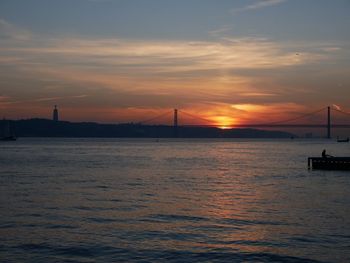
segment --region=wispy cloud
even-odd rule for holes
[[[333,107],[337,110],[341,110],[341,107],[340,106],[336,104],[332,104]]]
[[[198,101],[228,101],[234,94],[235,100],[248,101],[276,101],[281,99],[280,92],[276,93],[275,86],[271,81],[267,84],[259,72],[272,71],[312,64],[329,58],[318,48],[316,52],[306,50],[296,55],[295,49],[299,50],[300,46],[293,47],[293,43],[281,43],[262,38],[221,38],[215,41],[134,40],[117,38],[109,39],[61,38],[44,38],[37,35],[24,46],[11,41],[0,47],[0,62],[12,67],[13,74],[30,77],[36,80],[53,79],[67,86],[84,86],[93,90],[99,89],[111,96],[105,89],[112,90],[118,94],[131,98],[146,94],[159,100],[169,101],[169,98],[175,98],[183,104]],[[54,89],[40,102],[59,99],[62,95],[58,89]],[[148,97],[148,101],[137,100],[138,105],[147,105],[155,102]],[[126,104],[127,98],[120,102],[116,99],[113,104],[121,103]],[[94,92],[87,90],[87,94],[91,97],[96,96]],[[102,98],[105,95],[96,95]],[[258,87],[264,85],[263,89]]]
[[[1,48],[4,61],[8,60],[14,63],[40,63],[56,65],[72,65],[72,60],[75,66],[84,68],[88,66],[95,69],[104,68],[108,71],[115,69],[120,73],[145,73],[188,72],[204,70],[255,69],[277,68],[300,65],[317,61],[325,58],[322,53],[304,52],[297,55],[290,46],[286,47],[284,44],[258,38],[228,38],[218,41],[135,41],[119,39],[92,40],[86,39],[52,39],[48,41],[43,41],[40,46],[22,47],[9,46]],[[9,59],[9,53],[13,55]]]
[[[23,40],[27,40],[31,38],[31,34],[30,31],[24,29],[16,26],[3,19],[0,18],[0,39],[6,39]]]
[[[1,96],[0,94],[0,101],[7,100],[10,98],[7,96]]]
[[[84,98],[88,96],[88,95],[83,94],[83,95],[68,96],[52,97],[39,98],[34,101],[37,101],[39,102],[44,101],[52,101],[65,100],[69,99]]]
[[[205,100],[227,100],[234,86],[235,95],[243,94],[236,99],[249,100],[277,100],[281,96],[270,96],[275,93],[272,83],[265,87],[263,91],[253,88],[257,80],[260,71],[272,70],[278,70],[310,64],[327,59],[322,53],[305,52],[300,55],[296,56],[292,46],[271,41],[267,39],[251,38],[228,38],[217,41],[191,41],[138,40],[118,39],[99,39],[63,38],[61,39],[43,39],[40,43],[36,42],[25,47],[13,45],[0,47],[0,57],[11,55],[12,59],[5,62],[24,76],[30,76],[37,79],[52,78],[58,81],[69,83],[74,86],[99,87],[125,93],[134,96],[141,94],[150,94],[154,96],[187,98],[186,101]],[[249,75],[240,73],[250,71]]]
[[[26,104],[29,110],[33,105],[41,105],[43,109],[55,103],[69,105],[73,108],[85,107],[81,117],[88,110],[95,112],[97,118],[103,118],[96,112],[109,111],[106,115],[111,120],[124,109],[131,107],[151,111],[156,108],[166,109],[177,106],[189,110],[195,110],[197,104],[199,111],[213,120],[219,119],[227,114],[233,116],[235,111],[242,110],[242,106],[232,107],[230,105],[255,105],[258,110],[272,111],[273,107],[262,108],[258,105],[279,105],[297,101],[304,97],[298,89],[305,90],[305,85],[295,86],[295,79],[301,79],[288,76],[287,72],[299,72],[298,67],[314,67],[318,62],[327,61],[343,50],[337,48],[339,43],[309,43],[279,42],[265,38],[243,37],[221,37],[206,41],[164,40],[140,40],[119,38],[101,39],[71,37],[51,38],[29,33],[27,38],[18,37],[22,30],[2,20],[2,35],[0,49],[0,65],[3,66],[0,75],[2,92],[0,98],[0,107],[21,107]],[[225,34],[230,28],[224,27],[213,31],[212,34]],[[289,85],[291,85],[292,92],[287,93]],[[290,108],[297,107],[295,102]],[[134,111],[135,116],[141,113]]]
[[[235,13],[248,11],[260,9],[268,7],[277,5],[287,1],[288,0],[259,0],[254,3],[243,7],[231,9],[231,13]]]
[[[223,25],[225,26],[222,26],[216,29],[212,30],[208,32],[210,36],[212,36],[216,37],[227,33],[231,31],[232,31],[233,27],[228,25]]]
[[[276,96],[279,94],[274,93],[258,92],[246,92],[238,94],[241,96],[248,97],[267,97]]]
[[[18,100],[11,100],[11,98],[6,96],[0,96],[0,105],[22,104],[26,103],[41,102],[45,102],[56,101],[54,102],[60,101],[64,101],[78,99],[88,97],[88,95],[77,95],[73,96],[65,96],[47,97],[43,97],[30,99]]]
[[[86,0],[89,2],[100,3],[106,2],[110,2],[113,0]]]

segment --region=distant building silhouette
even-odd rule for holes
[[[55,105],[55,107],[53,111],[53,121],[58,121],[59,119],[57,105]]]

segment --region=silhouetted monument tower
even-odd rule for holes
[[[330,139],[331,137],[331,116],[330,109],[331,109],[328,105],[328,116],[327,131],[327,138]]]
[[[178,137],[178,110],[176,109],[174,109],[174,127],[173,125],[174,129],[174,136],[175,138]]]
[[[57,105],[55,105],[53,112],[53,121],[58,121],[59,119]]]

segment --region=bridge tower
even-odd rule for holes
[[[331,110],[330,106],[328,106],[327,111],[328,122],[327,123],[327,138],[330,139],[331,139]]]
[[[176,109],[174,109],[174,123],[173,127],[174,131],[174,136],[175,138],[178,137],[178,110]]]

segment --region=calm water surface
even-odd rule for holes
[[[350,145],[323,140],[196,140],[112,139],[37,139],[23,138],[16,142],[1,142],[0,147],[0,262],[173,262],[350,262],[350,173],[340,171],[308,171],[306,157],[318,156],[325,147],[330,154],[341,156],[350,156]]]

